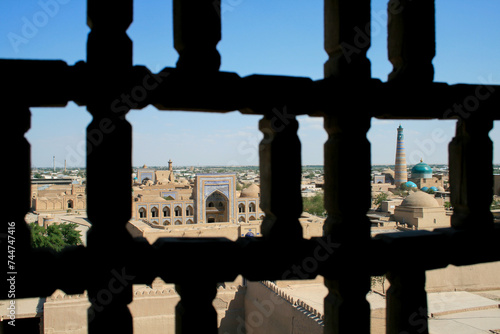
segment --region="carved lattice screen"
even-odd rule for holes
[[[88,292],[90,301],[96,301],[118,272],[133,276],[133,283],[149,283],[157,276],[176,285],[181,298],[176,315],[178,333],[217,332],[216,314],[212,305],[217,282],[233,281],[239,273],[251,280],[278,280],[290,268],[313,256],[317,244],[335,245],[327,258],[323,258],[308,278],[322,274],[330,293],[325,300],[325,333],[368,333],[370,329],[370,309],[365,297],[370,287],[370,275],[387,274],[391,284],[387,299],[387,333],[426,333],[428,320],[418,311],[426,307],[425,270],[443,267],[499,260],[500,227],[494,224],[489,208],[492,196],[492,178],[477,183],[474,174],[492,175],[492,144],[488,136],[493,120],[498,119],[498,87],[485,87],[494,92],[473,112],[466,115],[453,112],[451,106],[475,95],[480,87],[472,85],[451,85],[433,82],[433,59],[435,51],[434,1],[395,0],[389,2],[388,52],[394,68],[387,83],[371,78],[369,61],[365,55],[371,43],[356,38],[356,28],[365,28],[370,19],[370,1],[325,0],[325,48],[328,54],[324,80],[314,81],[307,78],[257,75],[242,78],[235,73],[219,72],[220,56],[215,47],[222,36],[218,0],[174,0],[175,47],[179,54],[177,68],[165,68],[161,74],[152,74],[147,68],[132,65],[132,42],[125,33],[132,20],[132,0],[106,1],[88,0],[88,24],[91,29],[87,46],[87,60],[70,67],[63,61],[0,60],[3,114],[9,135],[4,141],[5,154],[20,167],[19,178],[4,178],[4,189],[18,189],[5,202],[2,233],[6,233],[9,222],[16,222],[17,297],[48,296],[57,288],[69,294]],[[161,84],[149,94],[140,107],[150,104],[161,110],[224,112],[238,110],[244,114],[259,114],[263,116],[259,126],[264,135],[260,148],[261,198],[266,217],[262,226],[263,238],[243,239],[233,242],[223,239],[160,239],[152,247],[144,240],[132,239],[125,229],[131,210],[131,126],[124,117],[128,110],[114,108],[113,101],[121,94],[143,84],[144,77],[162,75]],[[370,222],[365,215],[370,205],[370,145],[366,137],[371,118],[457,118],[457,133],[449,147],[449,160],[453,213],[452,227],[433,232],[406,232],[370,238]],[[29,229],[22,223],[30,202],[30,146],[24,136],[30,126],[30,107],[64,106],[69,100],[85,106],[93,117],[86,134],[103,133],[103,141],[89,150],[87,158],[88,216],[92,224],[87,247],[69,248],[58,254],[29,248]],[[325,225],[324,237],[304,241],[298,219],[301,212],[301,150],[295,115],[322,116],[329,137],[324,147],[325,181],[325,203],[329,215]],[[89,322],[89,333],[132,332],[132,321],[127,305],[132,300],[132,283],[114,292],[112,300]],[[101,166],[114,165],[116,197],[107,196],[105,174],[100,173]],[[417,247],[421,255],[406,262],[407,256]],[[278,115],[273,111],[285,105],[286,113]],[[103,204],[121,209],[112,212],[103,209]],[[225,254],[226,262],[219,262],[217,254]],[[160,267],[157,258],[169,258]],[[347,46],[355,47],[356,52],[345,52]],[[361,197],[361,201],[349,201],[353,197]],[[177,253],[175,259],[163,255]],[[346,180],[345,174],[358,176]],[[391,254],[381,258],[372,254]]]

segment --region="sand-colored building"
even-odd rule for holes
[[[59,212],[65,212],[69,210],[86,210],[86,202],[85,185],[76,184],[62,185],[56,184],[42,185],[32,184],[32,196],[31,211],[36,213]]]
[[[405,198],[400,205],[394,209],[394,220],[400,224],[405,224],[414,229],[423,230],[431,230],[435,228],[446,227],[450,227],[450,216],[447,215],[443,206],[438,204],[434,196],[421,191],[417,191],[412,193]]]
[[[143,169],[138,172],[138,180],[142,180],[142,184],[134,186],[133,193],[132,221],[138,220],[159,228],[163,226],[223,223],[237,224],[260,220],[264,218],[265,214],[260,208],[260,188],[254,183],[240,192],[236,192],[236,174],[197,174],[193,184],[185,180],[173,182],[171,177],[162,178],[163,171],[150,172]]]

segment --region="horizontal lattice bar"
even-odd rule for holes
[[[236,73],[226,72],[217,72],[213,75],[195,76],[169,67],[154,75],[146,67],[134,66],[130,75],[130,81],[112,102],[111,106],[118,114],[123,109],[139,109],[151,104],[161,110],[174,110],[220,112],[239,110],[243,113],[254,114],[263,114],[274,107],[293,106],[295,115],[308,114],[314,116],[342,112],[362,97],[370,102],[370,109],[362,110],[363,116],[396,119],[442,119],[465,118],[476,116],[487,119],[500,120],[500,113],[491,111],[500,110],[500,85],[431,83],[418,86],[390,83],[384,83],[377,79],[371,79],[362,84],[351,84],[335,79],[329,79],[314,81],[309,78],[265,75],[254,75],[241,78]],[[91,84],[86,63],[80,62],[71,67],[60,61],[4,60],[0,60],[0,72],[13,83],[7,88],[12,95],[22,94],[26,106],[37,107],[65,106],[70,100],[84,106],[88,101],[87,83]],[[224,99],[220,98],[220,93],[224,93]]]
[[[151,246],[143,239],[135,239],[126,253],[130,255],[122,270],[134,277],[133,283],[149,284],[155,277],[160,276],[167,282],[173,283],[185,281],[198,272],[204,272],[205,278],[214,281],[233,281],[239,273],[249,280],[313,279],[317,275],[335,275],[349,269],[353,262],[346,260],[354,257],[359,250],[334,241],[328,237],[323,237],[286,244],[273,242],[258,238],[242,238],[234,242],[223,238],[161,238]],[[497,246],[500,242],[500,224],[494,224],[492,229],[481,231],[458,231],[452,228],[438,229],[434,231],[411,231],[379,235],[368,243],[368,254],[381,254],[385,256],[374,256],[369,263],[371,276],[382,275],[392,268],[429,270],[446,267],[448,264],[461,265],[496,261],[500,261],[500,255],[497,251]],[[26,266],[30,272],[22,275],[27,278],[34,275],[48,283],[42,287],[33,287],[31,280],[19,283],[19,293],[24,297],[50,295],[57,287],[69,293],[82,293],[86,288],[89,276],[93,269],[92,254],[83,246],[67,248],[58,254],[42,250],[34,250],[28,258]],[[213,260],[222,256],[226,259],[223,263]],[[158,259],[163,259],[161,266],[157,265]],[[291,251],[299,248],[301,254]]]

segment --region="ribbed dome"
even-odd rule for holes
[[[255,184],[253,184],[246,188],[241,191],[240,197],[246,197],[255,198],[259,197],[260,191],[260,187]]]
[[[435,198],[431,195],[421,191],[417,192],[415,192],[406,197],[403,201],[401,205],[403,207],[439,207],[439,205]]]

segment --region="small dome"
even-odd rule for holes
[[[440,186],[436,188],[439,190],[437,191],[443,192],[446,190],[441,186]]]
[[[425,192],[426,192],[430,189],[427,187],[422,187],[421,190]]]
[[[439,205],[435,198],[431,195],[424,192],[415,192],[406,197],[403,201],[401,205],[403,207],[439,207]]]
[[[430,189],[434,191],[438,191],[438,188],[434,186],[430,187]]]
[[[414,182],[410,181],[406,181],[408,182],[404,183],[405,186],[409,188],[416,188],[417,186]]]
[[[259,197],[260,191],[260,187],[255,184],[253,184],[246,188],[241,191],[240,197],[246,197],[255,198]]]

